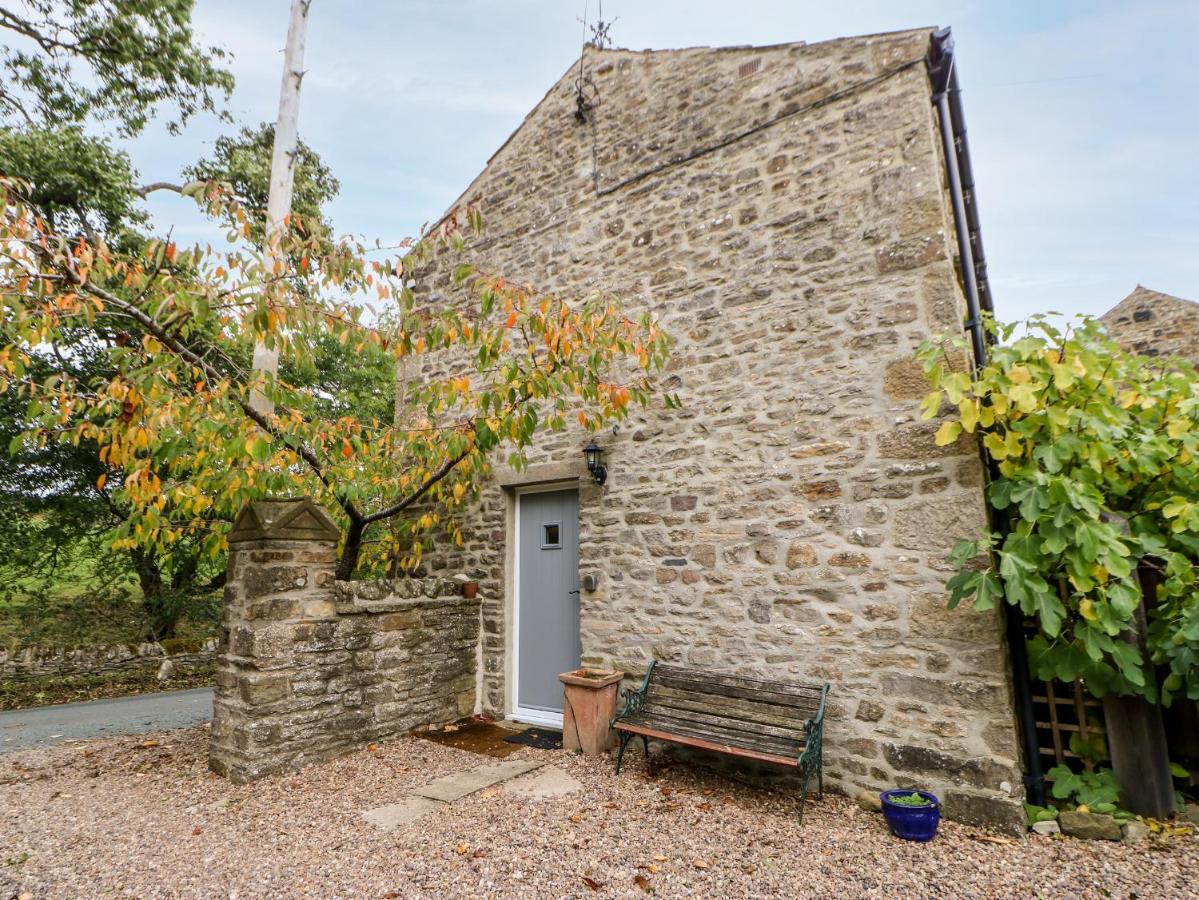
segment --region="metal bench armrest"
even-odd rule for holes
[[[641,687],[635,690],[629,690],[622,685],[619,692],[619,697],[621,704],[620,711],[610,720],[610,727],[620,720],[643,710],[645,703],[648,686],[657,660],[651,660],[645,674]]]
[[[804,749],[800,755],[798,760],[799,768],[807,770],[811,770],[819,767],[821,763],[823,731],[823,719],[825,704],[829,689],[829,683],[823,683],[820,701],[816,715],[805,723],[805,729],[807,736]]]

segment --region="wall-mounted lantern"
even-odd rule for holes
[[[597,484],[603,485],[607,477],[607,471],[601,460],[603,451],[593,438],[584,449],[587,469]]]

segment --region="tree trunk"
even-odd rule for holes
[[[298,117],[308,12],[311,0],[292,0],[284,59],[278,115],[274,135],[265,235],[268,266],[272,266],[279,257],[278,242],[284,219],[290,211],[292,199],[295,161],[298,142]],[[274,376],[278,369],[278,351],[260,342],[255,345],[253,357],[253,372]],[[251,392],[250,406],[255,410],[269,415],[274,412],[274,403],[258,389]]]
[[[336,574],[337,580],[344,581],[351,580],[359,559],[366,526],[359,520],[351,518],[347,530],[342,552],[337,565]]]
[[[180,610],[179,605],[173,601],[172,594],[163,579],[161,570],[157,562],[150,553],[139,548],[131,551],[132,560],[143,596],[142,604],[146,619],[145,639],[154,642],[175,636]]]
[[[1121,787],[1120,806],[1136,814],[1157,818],[1169,816],[1175,809],[1173,780],[1169,770],[1169,755],[1161,706],[1141,696],[1120,696],[1109,694],[1103,701],[1106,723],[1108,747],[1114,774]],[[1155,592],[1153,572],[1141,569],[1138,573],[1142,589],[1142,601],[1130,623],[1132,630],[1129,641],[1145,654],[1147,627],[1145,605]]]

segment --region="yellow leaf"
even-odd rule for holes
[[[997,460],[1004,460],[1007,456],[1007,449],[1004,440],[998,435],[992,432],[987,434],[983,440],[984,445],[992,457]]]
[[[1055,381],[1059,389],[1064,390],[1068,390],[1075,382],[1075,374],[1072,367],[1066,365],[1051,363],[1050,367],[1052,371]]]
[[[1036,389],[1033,384],[1021,383],[1013,386],[1008,393],[1010,400],[1017,408],[1027,412],[1034,410],[1037,404],[1036,395]]]
[[[1016,385],[1028,383],[1031,379],[1031,374],[1027,367],[1020,365],[1012,367],[1008,373],[1008,378]]]
[[[940,390],[935,390],[926,395],[921,404],[922,415],[922,419],[926,421],[935,417],[940,409],[942,398],[942,394]]]
[[[942,387],[951,403],[956,404],[960,403],[971,385],[970,377],[964,373],[954,373],[945,377],[942,383]]]
[[[960,423],[956,422],[944,422],[935,434],[935,442],[937,446],[946,446],[955,442],[961,433],[962,427]]]
[[[1006,436],[1005,444],[1007,452],[1007,456],[1013,458],[1022,456],[1023,450],[1023,445],[1017,433],[1013,431],[1009,431]]]
[[[973,399],[963,399],[959,405],[962,426],[967,433],[973,433],[974,430],[979,420],[979,408],[978,401]]]
[[[1092,600],[1085,598],[1079,603],[1079,611],[1083,618],[1090,622],[1094,622],[1098,620],[1098,615],[1095,610],[1095,606]]]

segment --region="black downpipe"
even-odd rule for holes
[[[932,100],[937,110],[960,258],[962,279],[967,305],[966,327],[970,334],[976,370],[987,364],[989,340],[982,320],[982,311],[994,312],[988,279],[963,110],[955,62],[953,38],[949,27],[932,33],[928,58],[928,69],[933,92]],[[1037,805],[1044,805],[1044,784],[1031,690],[1031,678],[1021,614],[1005,605],[1003,611],[1025,762],[1024,781],[1027,799]],[[992,525],[1002,533],[1008,532],[1007,518],[992,510]],[[987,462],[992,481],[997,473],[992,462]]]

